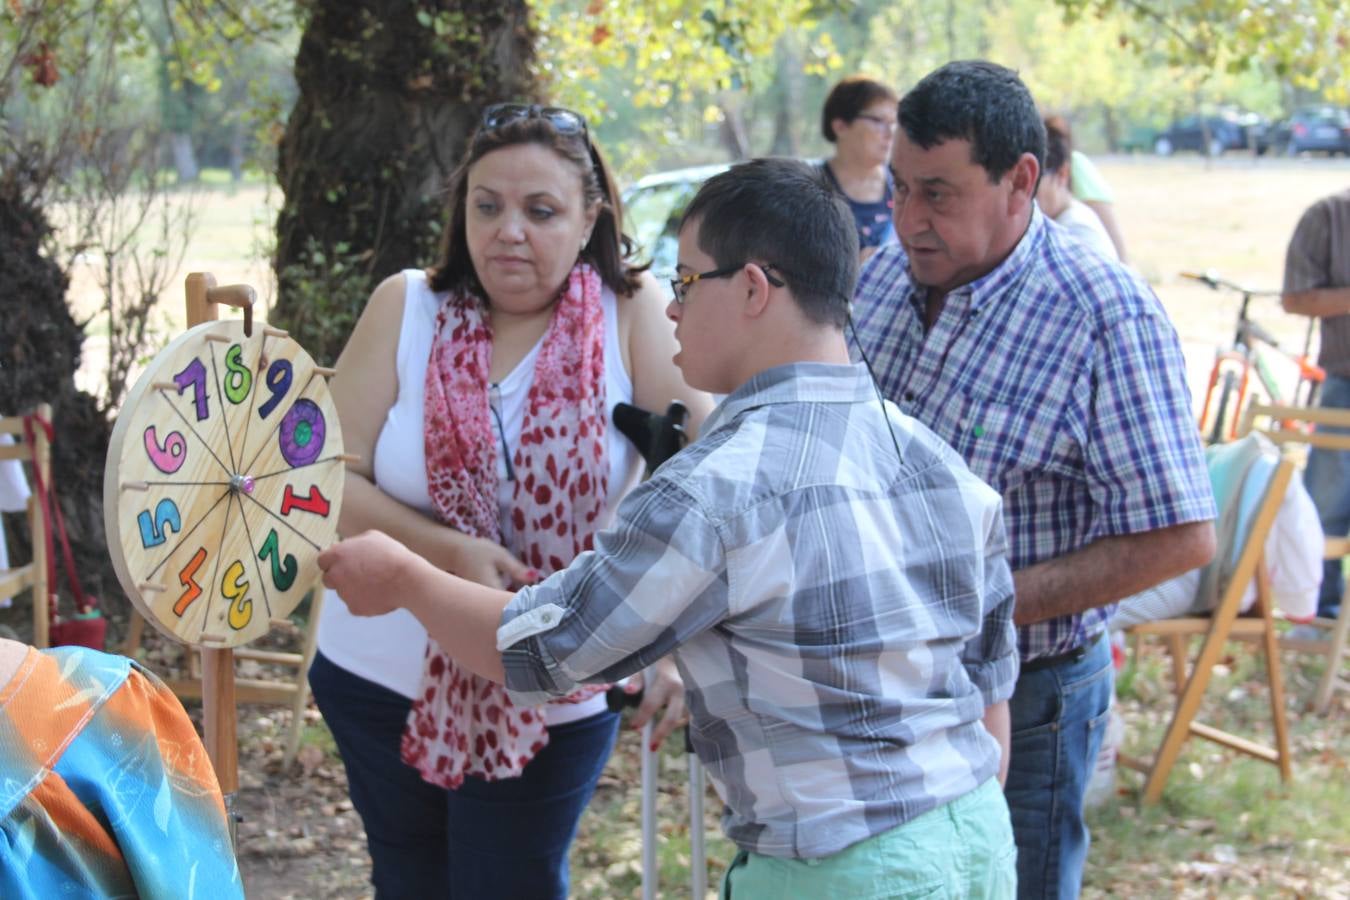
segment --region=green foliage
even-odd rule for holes
[[[279,273],[279,279],[288,285],[287,329],[303,336],[302,343],[320,365],[332,365],[339,353],[374,287],[366,264],[368,254],[353,252],[349,245],[341,242],[327,251],[312,237],[298,258]]]
[[[1139,26],[1122,34],[1122,42],[1141,52],[1159,56],[1173,67],[1197,66],[1209,72],[1238,74],[1257,66],[1300,88],[1321,92],[1342,102],[1350,97],[1350,7],[1338,0],[1113,0],[1055,0],[1070,24],[1123,12]]]

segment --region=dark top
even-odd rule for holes
[[[882,200],[874,202],[862,202],[856,201],[844,192],[827,161],[821,161],[820,167],[832,185],[845,199],[853,213],[857,227],[860,249],[879,246],[894,234],[892,214],[894,204],[893,199],[893,182],[889,170],[885,171],[885,191]]]

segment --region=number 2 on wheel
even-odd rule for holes
[[[237,631],[246,627],[252,619],[253,601],[246,597],[251,583],[244,579],[245,569],[241,560],[235,560],[228,566],[221,583],[222,594],[230,603],[227,616],[230,627]]]
[[[279,541],[276,529],[271,529],[258,555],[259,560],[270,560],[271,566],[271,573],[274,584],[278,590],[283,592],[289,589],[296,579],[298,568],[296,558],[291,554],[285,554],[283,559],[279,546]]]

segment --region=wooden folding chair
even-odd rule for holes
[[[1240,431],[1245,434],[1255,430],[1265,434],[1278,446],[1303,445],[1331,450],[1350,451],[1350,433],[1332,433],[1317,427],[1313,430],[1298,428],[1300,423],[1350,429],[1350,410],[1252,404],[1245,412]],[[1347,581],[1339,616],[1335,619],[1320,617],[1310,623],[1327,632],[1327,638],[1318,640],[1281,639],[1281,646],[1290,650],[1325,655],[1326,667],[1315,692],[1311,707],[1317,715],[1326,714],[1334,691],[1350,689],[1350,682],[1342,672],[1350,629],[1350,581]],[[1350,556],[1350,539],[1345,536],[1327,536],[1324,540],[1324,560],[1341,560]]]
[[[1283,458],[1274,471],[1247,528],[1237,528],[1237,547],[1220,546],[1213,565],[1223,566],[1240,547],[1231,579],[1220,592],[1218,604],[1209,616],[1195,616],[1142,623],[1128,630],[1134,636],[1158,635],[1167,639],[1174,669],[1178,699],[1169,725],[1152,763],[1120,754],[1119,763],[1147,774],[1142,801],[1148,805],[1157,802],[1186,740],[1195,735],[1277,765],[1283,781],[1292,778],[1282,676],[1267,573],[1262,559],[1267,538],[1295,469],[1293,462]],[[1247,634],[1259,640],[1265,652],[1275,744],[1270,747],[1202,723],[1196,718],[1214,669],[1228,640]],[[1244,593],[1254,580],[1258,592],[1250,616],[1238,617]],[[1188,671],[1186,663],[1189,637],[1203,635],[1204,639],[1198,655]]]
[[[31,561],[27,564],[0,570],[0,597],[10,597],[27,588],[32,596],[33,625],[32,644],[40,649],[49,646],[49,607],[51,586],[48,582],[48,570],[45,536],[51,529],[35,492],[28,500],[27,513],[32,549]],[[0,444],[0,460],[16,459],[37,464],[44,484],[51,485],[50,446],[44,428],[34,428],[32,445],[26,440],[23,416],[0,417],[0,433],[12,435],[14,443]],[[39,418],[51,422],[52,408],[46,403],[37,405],[36,413]]]

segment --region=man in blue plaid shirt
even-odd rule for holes
[[[857,237],[850,212],[816,170],[792,160],[761,160],[735,167],[705,184],[684,216],[671,315],[680,345],[676,361],[691,386],[729,395],[704,424],[701,435],[622,501],[614,524],[566,569],[511,595],[439,571],[382,535],[369,532],[326,551],[319,561],[352,610],[369,616],[405,605],[455,659],[530,701],[631,674],[673,651],[686,684],[693,744],[726,804],[723,827],[740,848],[723,887],[734,898],[892,897],[927,888],[944,896],[1012,897],[1016,848],[998,779],[1017,664],[1012,595],[999,500],[934,433],[881,400],[865,368],[850,362],[843,330],[857,278]]]
[[[1013,71],[985,62],[956,62],[930,73],[901,100],[892,157],[899,245],[877,252],[861,277],[857,298],[859,339],[887,396],[947,440],[1004,499],[1014,575],[1022,670],[1012,702],[1012,756],[1006,791],[1017,839],[1020,896],[1077,897],[1088,843],[1081,802],[1100,742],[1112,690],[1110,655],[1103,633],[1117,600],[1208,562],[1214,551],[1213,502],[1175,332],[1152,292],[1133,273],[1080,244],[1033,204],[1045,147],[1044,128],[1031,94]]]

